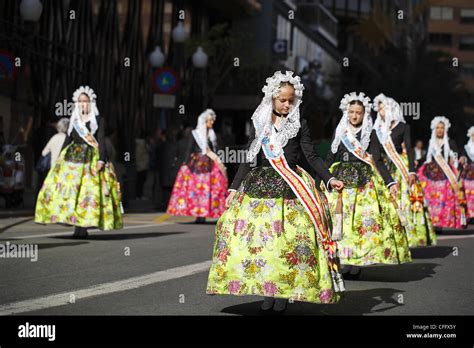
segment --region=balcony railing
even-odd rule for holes
[[[319,3],[305,2],[298,2],[298,10],[301,17],[313,31],[317,32],[323,36],[333,44],[337,47],[338,22],[337,18],[331,14],[332,13]]]

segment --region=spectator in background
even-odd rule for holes
[[[114,164],[115,167],[116,162],[117,154],[116,156],[116,151],[114,143],[115,131],[112,132],[110,132],[105,136],[104,141],[105,139],[105,145],[107,150],[108,160]]]
[[[161,203],[163,204],[163,208],[166,208],[171,195],[171,191],[179,168],[177,160],[178,160],[178,143],[177,141],[178,129],[171,128],[167,131],[162,131],[162,140],[158,149],[158,166],[159,178],[162,190]]]
[[[190,140],[192,128],[191,126],[186,126],[185,128],[181,130],[181,133],[179,139],[177,143],[177,154],[178,160],[177,158],[178,163],[182,163],[187,161],[186,154],[187,156],[187,148]]]
[[[152,174],[152,198],[154,209],[160,210],[161,191],[160,186],[158,168],[158,148],[160,140],[161,134],[161,129],[157,128],[153,134],[153,135],[148,138],[148,142],[149,146],[148,145],[149,155],[149,168]]]
[[[144,185],[146,180],[149,167],[149,156],[146,141],[144,137],[140,137],[135,140],[135,156],[136,160],[135,160],[137,176],[136,181],[136,195],[137,199],[141,200],[142,199],[147,199],[143,195],[143,191]]]
[[[415,154],[415,167],[418,168],[424,163],[426,155],[426,150],[424,149],[424,145],[422,140],[418,139],[415,144],[414,150]]]
[[[57,122],[56,127],[57,133],[52,136],[42,151],[42,156],[46,156],[51,152],[51,158],[50,167],[53,167],[58,157],[60,152],[61,152],[62,146],[66,138],[66,133],[68,129],[69,125],[69,119],[65,118],[62,118]]]
[[[51,137],[46,145],[41,152],[41,156],[37,162],[36,168],[38,175],[37,190],[37,194],[38,193],[48,173],[49,169],[53,167],[61,151],[64,142],[66,138],[66,134],[69,126],[69,118],[61,118],[54,126],[58,132]],[[49,158],[46,157],[50,154]]]

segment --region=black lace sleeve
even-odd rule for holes
[[[246,176],[250,170],[250,163],[249,163],[245,161],[240,164],[240,165],[233,181],[229,188],[230,189],[237,190],[239,187],[241,183]],[[251,122],[249,139],[245,148],[247,150],[249,149],[251,144],[255,137],[255,129],[252,122]]]
[[[382,159],[381,152],[381,145],[374,131],[373,131],[371,135],[371,139],[369,148],[369,152],[372,156],[378,171],[382,177],[386,186],[394,182],[395,182],[389,171],[386,166]]]
[[[411,143],[411,137],[410,126],[407,124],[404,129],[403,139],[407,153],[409,165],[409,172],[415,173],[413,172],[417,171],[415,169],[415,164],[414,166],[415,159],[414,150]]]
[[[309,128],[306,120],[301,118],[301,126],[300,130],[301,134],[300,142],[300,146],[308,162],[318,175],[324,182],[327,186],[328,181],[333,177],[329,171],[325,163],[316,151],[312,142]]]
[[[97,139],[99,146],[99,161],[101,161],[106,162],[108,158],[107,154],[107,150],[105,140],[105,122],[104,118],[101,117],[98,121]]]

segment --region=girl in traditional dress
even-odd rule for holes
[[[344,182],[345,188],[340,198],[338,193],[333,192],[328,195],[332,216],[336,216],[336,208],[338,199],[342,199],[342,212],[343,216],[342,239],[338,244],[340,263],[345,265],[344,270],[348,278],[357,278],[361,272],[360,266],[379,264],[399,264],[412,261],[406,234],[401,224],[393,197],[397,196],[398,184],[393,179],[381,158],[379,142],[376,135],[372,131],[372,119],[370,115],[371,107],[370,99],[363,94],[353,92],[345,95],[340,104],[343,115],[336,129],[332,142],[331,149],[327,157],[327,164],[331,166],[330,171]]]
[[[317,303],[337,303],[344,288],[336,257],[336,245],[330,235],[331,223],[324,195],[318,191],[312,177],[298,165],[304,155],[312,167],[323,180],[327,188],[342,189],[344,185],[331,175],[314,149],[306,120],[300,118],[299,108],[304,88],[299,77],[288,71],[284,74],[279,71],[266,80],[267,84],[263,87],[264,97],[253,115],[246,162],[241,164],[230,188],[231,192],[226,201],[228,208],[217,222],[212,264],[209,275],[207,287],[207,294],[257,295],[266,297],[261,308],[264,312],[272,309],[281,313],[285,310],[287,299]]]
[[[87,86],[82,86],[73,93],[74,107],[70,121],[68,131],[60,155],[48,174],[39,193],[36,205],[35,222],[43,224],[54,223],[61,223],[75,226],[73,236],[77,238],[86,238],[88,234],[87,227],[95,227],[104,230],[119,229],[123,227],[122,220],[122,211],[120,187],[116,177],[112,163],[107,163],[107,157],[104,133],[104,120],[98,117],[99,113],[96,104],[96,96],[93,90]]]
[[[460,157],[460,162],[463,167],[461,177],[465,191],[467,207],[467,217],[474,220],[474,126],[471,126],[467,132],[468,140],[467,144],[463,147],[463,154],[461,158]]]
[[[420,184],[416,179],[414,153],[411,143],[411,137],[409,125],[406,124],[399,104],[391,98],[387,97],[383,94],[379,94],[374,100],[374,108],[377,112],[377,118],[374,125],[374,130],[377,137],[384,150],[384,158],[393,177],[400,185],[397,200],[399,206],[407,220],[406,230],[410,247],[416,247],[436,244],[436,235],[431,220],[428,208],[424,203],[423,191]]]
[[[228,182],[226,168],[216,154],[217,150],[216,134],[212,128],[216,118],[215,112],[211,109],[207,109],[198,118],[197,126],[192,132],[192,136],[189,140],[186,158],[190,158],[187,163],[183,163],[178,173],[172,192],[167,210],[167,214],[179,216],[196,216],[196,223],[204,223],[206,217],[213,218],[219,218],[225,209],[225,199],[227,195]]]
[[[432,135],[429,144],[426,161],[418,171],[418,176],[422,185],[434,227],[445,228],[452,228],[459,229],[466,225],[466,214],[463,188],[461,184],[458,180],[457,169],[457,147],[454,141],[450,140],[448,136],[448,131],[451,125],[449,120],[443,116],[436,116],[431,123]]]

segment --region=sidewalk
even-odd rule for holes
[[[4,201],[0,197],[0,219],[10,218],[15,217],[30,217],[34,216],[35,206],[35,201],[36,199],[35,192],[31,191],[25,191],[23,198],[24,198],[24,206],[25,207],[21,206],[15,209],[10,209],[8,210],[4,209]],[[152,200],[130,200],[128,206],[124,207],[125,214],[130,213],[158,213],[161,211],[154,209]]]

